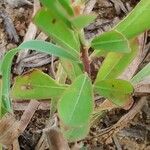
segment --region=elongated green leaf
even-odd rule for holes
[[[130,39],[149,29],[150,29],[150,23],[149,19],[150,15],[150,0],[141,0],[138,4],[130,13],[126,18],[117,25],[114,29],[120,32],[125,35],[128,39]]]
[[[73,127],[81,126],[89,123],[90,118],[93,108],[93,98],[92,89],[92,85],[90,80],[86,74],[82,74],[84,75],[80,75],[64,93],[58,103],[58,110],[59,116],[62,121],[66,126]]]
[[[14,99],[46,99],[55,98],[59,98],[66,89],[67,88],[65,85],[61,85],[57,83],[56,82],[56,81],[51,78],[51,77],[39,70],[36,70],[29,72],[24,75],[20,76],[16,78],[13,86],[11,92],[11,97]]]
[[[96,19],[96,15],[95,14],[91,14],[87,15],[84,14],[84,15],[77,16],[73,18],[72,18],[71,22],[73,26],[79,29],[81,29],[87,26],[91,23]]]
[[[68,13],[69,15],[73,16],[74,14],[73,9],[72,9],[70,1],[66,0],[58,0],[60,3]]]
[[[148,63],[143,69],[134,76],[131,80],[132,83],[135,84],[143,80],[145,80],[143,79],[149,76],[150,76],[150,63]]]
[[[129,97],[130,99],[132,92],[133,94],[133,86],[128,81],[116,79],[112,79],[108,80],[103,80],[96,83],[94,87],[95,91],[106,98],[107,98],[117,105],[122,106],[128,101],[129,101]]]
[[[37,50],[41,52],[44,52],[48,54],[52,54],[56,56],[69,59],[73,61],[78,61],[79,59],[79,55],[77,55],[71,52],[72,51],[67,51],[64,49],[51,43],[39,40],[30,40],[32,41],[28,41],[21,44],[18,48],[21,49],[28,49]]]
[[[95,49],[106,50],[104,51],[111,52],[116,52],[127,53],[131,51],[128,41],[122,34],[114,30],[115,31],[112,31],[106,32],[101,35],[97,37],[92,40],[92,44],[91,46]]]
[[[11,105],[10,96],[9,98],[10,82],[10,76],[11,66],[13,58],[17,53],[19,51],[22,49],[32,49],[36,50],[40,52],[44,52],[50,54],[52,54],[56,56],[61,56],[63,55],[64,57],[69,56],[71,60],[74,57],[66,53],[66,51],[61,48],[56,46],[52,44],[47,42],[40,41],[34,40],[36,41],[29,41],[25,42],[18,47],[18,48],[10,50],[4,57],[2,64],[1,71],[2,69],[2,93],[0,99],[1,100],[3,105],[6,110],[10,111],[12,109]]]
[[[2,74],[2,89],[1,98],[0,96],[1,103],[6,111],[4,112],[10,112],[12,110],[10,96],[9,98],[10,82],[10,78],[11,66],[14,55],[18,52],[18,49],[12,49],[14,50],[10,51],[4,56],[1,68]],[[3,114],[4,116],[4,113]]]
[[[44,7],[52,12],[52,13],[56,15],[58,19],[65,23],[69,28],[71,28],[71,24],[68,18],[69,17],[68,13],[64,8],[64,6],[62,6],[62,1],[61,4],[59,0],[40,0]]]
[[[69,51],[70,50],[72,54],[77,55],[79,55],[80,47],[79,39],[78,38],[74,32],[73,30],[69,29],[67,25],[62,21],[60,20],[58,16],[50,11],[51,10],[45,9],[43,9],[39,11],[34,18],[34,21],[37,26],[44,32],[48,34],[49,36],[53,38],[53,40],[65,48]]]
[[[2,99],[0,99],[0,117],[1,119],[3,115],[2,112]],[[2,98],[2,81],[0,79],[0,98]]]
[[[69,78],[70,79],[72,80],[70,81],[74,81],[77,77],[83,73],[81,68],[80,65],[80,64],[73,62],[71,62],[65,59],[61,59],[61,63],[63,67]]]
[[[106,79],[112,79],[118,77],[132,61],[135,57],[138,51],[139,47],[138,44],[140,43],[136,40],[134,40],[130,42],[131,50],[131,52],[127,54],[115,53],[109,53],[105,59],[97,75],[95,82],[96,82]]]

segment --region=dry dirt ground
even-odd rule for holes
[[[108,127],[116,123],[122,115],[123,115],[128,111],[117,109],[104,114],[103,118],[98,120],[97,124],[92,127],[89,136],[82,142],[88,149],[97,150],[150,150],[150,102],[147,102],[143,108],[127,127],[122,130],[107,143],[100,141],[98,137],[94,139],[94,136],[98,133],[100,129]],[[33,9],[32,6],[28,6],[26,5],[18,8],[12,8],[6,4],[0,3],[0,14],[4,10],[6,16],[0,15],[0,57],[8,50],[14,47],[23,41],[26,31],[27,33],[28,26],[31,21]],[[113,0],[98,0],[93,9],[98,15],[96,21],[85,29],[86,37],[89,38],[108,30],[112,27],[122,18],[127,15],[130,10],[135,6],[138,0],[124,0],[116,2]],[[37,110],[28,126],[24,132],[19,138],[21,150],[34,150],[34,148],[40,138],[42,129],[45,127],[45,123],[49,116],[49,112],[48,107],[44,106]],[[47,58],[49,59],[41,64],[35,65],[34,60],[30,62],[24,61],[24,71],[25,71],[31,68],[36,67],[43,69],[47,73],[51,72],[50,67],[50,56],[42,56],[39,58],[41,60]],[[16,105],[14,105],[16,118],[19,120],[27,104]],[[95,75],[100,64],[103,59],[99,59],[94,62],[93,69],[93,76]],[[7,24],[8,20],[11,25],[13,23],[17,33],[8,33],[9,31]],[[16,71],[17,65],[15,59],[12,69],[12,76],[15,77],[18,72]],[[150,55],[148,55],[142,65],[150,61]],[[37,53],[31,53],[27,58],[32,56],[36,57]],[[150,37],[149,35],[147,42],[150,42]],[[12,23],[8,18],[10,17],[12,19]]]

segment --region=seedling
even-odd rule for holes
[[[118,107],[123,107],[131,101],[134,90],[134,84],[137,83],[150,75],[150,69],[149,64],[129,81],[122,80],[118,78],[124,71],[136,56],[139,50],[139,42],[137,36],[150,28],[150,23],[149,19],[150,13],[150,0],[141,0],[137,6],[133,9],[131,13],[111,30],[89,40],[86,40],[83,29],[97,18],[95,14],[90,14],[86,15],[82,13],[82,7],[84,4],[80,1],[74,1],[72,4],[70,0],[40,0],[43,6],[41,10],[34,16],[33,21],[36,25],[52,39],[56,44],[48,42],[36,40],[27,41],[18,46],[18,47],[7,52],[3,60],[1,71],[2,72],[1,101],[1,117],[5,116],[8,112],[12,112],[12,99],[18,100],[27,99],[25,100],[36,99],[49,99],[53,104],[53,101],[57,110],[62,132],[68,141],[75,141],[80,140],[86,137],[88,133],[96,111],[100,114],[99,110],[94,108],[94,95],[97,94],[109,100]],[[59,65],[57,73],[58,78],[55,81],[53,78],[39,70],[33,70],[23,75],[16,77],[15,81],[11,89],[10,86],[10,76],[12,60],[19,50],[30,49],[45,53],[59,57]],[[99,56],[104,53],[106,55],[105,59],[97,74],[96,79],[92,82],[90,64],[94,58]],[[71,80],[71,84],[66,84],[66,77]],[[90,56],[89,49],[93,48],[93,52]],[[61,69],[64,72],[62,77],[60,73]]]

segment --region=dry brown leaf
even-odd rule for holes
[[[9,147],[13,144],[14,140],[16,140],[18,138],[19,134],[19,129],[18,131],[19,126],[19,122],[17,121],[16,120],[13,115],[14,114],[9,114],[9,113],[5,115],[0,121],[0,143],[5,146],[8,147]]]
[[[48,130],[48,128],[44,130],[46,135],[49,146],[49,149],[56,150],[70,150],[69,146],[68,145],[67,140],[66,140],[58,127],[53,127],[49,128]]]
[[[122,79],[126,80],[130,80],[133,76],[139,67],[139,66],[145,57],[148,51],[148,49],[145,49],[145,39],[147,39],[147,37],[146,33],[141,35],[140,35],[138,39],[139,39],[139,50],[137,55],[132,62],[127,68],[124,72],[120,77]]]

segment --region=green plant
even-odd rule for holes
[[[79,7],[83,3],[80,1],[76,1],[72,4],[69,0],[41,0],[43,7],[35,16],[33,20],[36,25],[44,32],[48,34],[56,44],[37,40],[28,41],[23,43],[16,48],[6,53],[1,66],[2,80],[0,98],[1,102],[0,109],[1,117],[7,113],[12,111],[11,99],[49,99],[55,103],[61,123],[61,129],[66,138],[70,141],[76,141],[85,138],[89,131],[95,113],[94,106],[94,95],[97,94],[106,98],[119,107],[124,107],[131,99],[134,89],[134,84],[142,80],[150,75],[150,69],[149,64],[129,81],[122,80],[118,78],[133,60],[139,50],[139,42],[137,37],[140,33],[144,32],[150,28],[150,21],[148,20],[150,12],[150,0],[141,0],[132,12],[110,31],[104,33],[88,41],[85,38],[83,28],[92,22],[96,17],[94,14],[84,15],[80,8],[78,13],[75,8]],[[66,75],[71,81],[71,85],[65,84],[65,78],[59,82],[51,78],[51,77],[39,70],[33,70],[23,75],[16,77],[15,82],[10,90],[10,78],[11,66],[13,58],[19,51],[25,49],[32,49],[59,57],[60,64],[58,71],[62,68]],[[93,59],[102,53],[106,54],[105,59],[97,74],[95,81],[92,81],[90,64]],[[92,54],[89,56],[89,51],[90,47],[94,49]],[[102,114],[98,112],[100,116]]]

